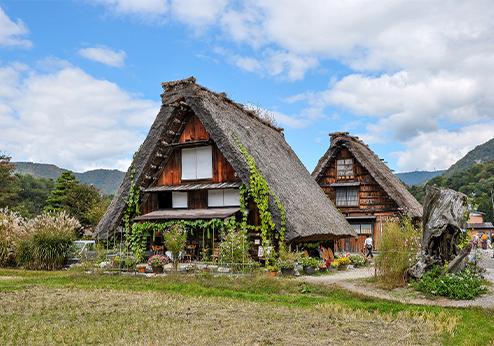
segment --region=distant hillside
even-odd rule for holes
[[[447,177],[451,177],[455,173],[464,171],[476,164],[484,163],[494,161],[494,138],[487,142],[476,147],[468,153],[462,158],[454,164],[443,174]]]
[[[81,173],[74,172],[74,174],[79,181],[88,184],[93,185],[107,195],[114,194],[122,182],[125,173],[118,170],[97,169]],[[30,174],[34,176],[52,179],[57,179],[60,174],[67,170],[52,164],[46,164],[27,162],[14,162],[16,168],[16,172],[24,174]]]
[[[406,184],[410,186],[414,185],[418,185],[422,184],[435,177],[438,176],[442,175],[445,171],[446,170],[440,170],[436,171],[418,171],[399,173],[394,174],[402,181]]]

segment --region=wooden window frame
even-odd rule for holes
[[[358,207],[359,205],[359,187],[355,187],[351,186],[353,187],[339,187],[335,188],[336,196],[335,203],[337,207]],[[351,197],[350,193],[352,193]]]
[[[353,159],[349,158],[351,159],[337,159],[336,162],[336,169],[337,177],[340,178],[350,178],[354,177],[354,164]]]

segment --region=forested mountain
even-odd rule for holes
[[[494,161],[494,138],[487,142],[476,147],[468,153],[462,158],[454,164],[446,171],[444,175],[448,177],[452,176],[455,173],[463,171],[471,167],[475,164],[485,163],[487,162]]]
[[[486,213],[486,219],[490,221],[494,218],[493,208],[494,190],[494,162],[479,164],[475,164],[466,170],[454,173],[450,176],[443,175],[434,178],[427,182],[427,184],[422,186],[416,185],[409,188],[413,195],[422,203],[425,195],[427,185],[435,185],[441,187],[446,187],[466,194],[470,199],[473,208]]]
[[[398,173],[395,174],[401,181],[410,186],[413,185],[420,185],[433,178],[442,175],[446,170],[439,170],[437,171],[417,171]]]
[[[74,176],[80,181],[87,184],[93,185],[105,194],[110,195],[114,194],[122,182],[125,173],[118,170],[97,169],[81,173],[74,173]],[[51,179],[55,180],[64,172],[69,170],[64,169],[52,164],[46,164],[27,162],[13,162],[16,173],[29,174],[38,177]]]

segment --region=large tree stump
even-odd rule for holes
[[[435,265],[443,265],[447,262],[455,263],[454,269],[461,267],[461,263],[470,251],[470,247],[459,256],[462,258],[456,258],[458,255],[458,242],[460,234],[464,232],[464,228],[468,215],[467,200],[467,196],[454,190],[429,186],[427,189],[427,194],[424,202],[423,221],[423,235],[421,243],[421,252],[419,260],[413,267],[409,269],[409,273],[412,277],[421,278],[426,271]]]

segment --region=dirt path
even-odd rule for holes
[[[361,280],[374,276],[374,267],[360,268],[342,272],[338,272],[332,275],[316,276],[318,277],[308,276],[303,276],[298,279],[305,281],[305,282],[331,285],[335,285],[357,294],[380,299],[396,301],[409,304],[426,305],[432,305],[448,307],[478,307],[494,309],[494,258],[492,258],[492,250],[487,251],[482,251],[481,258],[479,265],[486,269],[485,278],[492,283],[488,293],[473,300],[454,300],[443,298],[430,299],[411,289],[407,288],[400,288],[389,291],[381,289]]]

